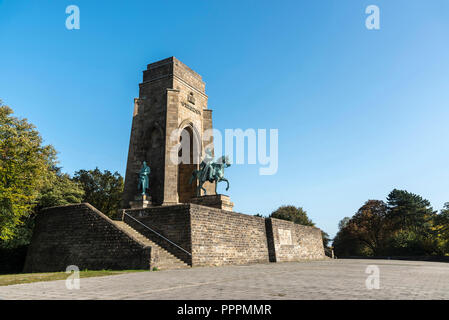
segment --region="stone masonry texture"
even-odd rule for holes
[[[202,80],[201,76],[173,56],[154,63],[149,64],[143,74],[143,80],[139,87],[139,98],[134,99],[134,108],[127,163],[123,201],[123,208],[129,208],[129,204],[138,193],[138,175],[143,161],[147,161],[151,169],[149,188],[149,192],[154,203],[167,205],[188,202],[189,198],[195,196],[195,182],[192,186],[187,183],[193,170],[197,168],[204,154],[204,147],[208,147],[213,151],[213,138],[203,136],[205,130],[212,129],[212,112],[207,105],[208,98],[205,92],[205,84]],[[171,161],[171,154],[179,142],[179,138],[172,136],[178,130],[185,130],[190,134],[191,156],[188,164],[182,163],[176,164]],[[214,194],[214,185],[208,182],[204,186],[209,194]]]
[[[191,253],[191,258],[180,251],[130,219],[124,219],[128,224],[182,260],[193,266],[214,266],[232,264],[260,263],[272,261],[293,261],[317,259],[325,258],[324,249],[320,229],[296,224],[291,222],[277,219],[269,219],[193,204],[184,204],[124,211],[130,215],[164,236]],[[282,243],[279,238],[279,229],[283,232],[290,231],[291,243]]]
[[[324,249],[322,238],[321,230],[314,227],[301,225],[288,221],[272,218],[268,218],[269,222],[268,225],[271,225],[271,240],[274,246],[274,261],[279,262],[321,259],[325,258]],[[280,239],[283,233],[286,239]]]
[[[68,265],[75,265],[82,269],[150,269],[152,265],[152,251],[159,256],[158,263],[168,266],[173,264],[169,261],[162,261],[163,257],[174,257],[187,266],[209,266],[306,260],[321,259],[325,258],[320,229],[303,226],[277,219],[269,219],[193,204],[184,204],[124,210],[122,222],[136,232],[135,236],[87,203],[45,209],[38,215],[31,245],[29,249],[25,265],[25,272],[64,271]],[[138,241],[139,237],[150,241]]]
[[[208,107],[208,97],[205,92],[205,84],[200,75],[174,57],[149,64],[143,72],[143,81],[139,85],[139,98],[134,99],[134,107],[123,195],[123,208],[130,208],[130,202],[135,201],[141,192],[138,188],[139,171],[145,160],[151,169],[148,193],[153,203],[150,207],[142,209],[123,209],[122,222],[113,221],[87,203],[45,209],[38,215],[32,241],[25,264],[25,271],[62,271],[69,265],[75,265],[82,269],[150,269],[155,262],[166,267],[199,266],[208,266],[289,261],[325,258],[320,230],[276,219],[269,219],[232,212],[233,204],[227,196],[215,195],[215,185],[206,181],[204,185],[208,196],[202,192],[197,198],[195,182],[190,186],[189,181],[193,171],[198,168],[207,147],[214,155],[213,136],[205,133],[212,128],[212,112]],[[176,163],[180,154],[184,162]]]
[[[40,272],[63,271],[70,265],[76,265],[80,270],[87,269],[150,269],[151,248],[143,246],[128,235],[116,227],[110,219],[87,203],[55,207],[45,209],[37,216],[31,244],[29,248],[23,272]]]
[[[185,205],[163,206],[159,206],[151,208],[139,209],[129,209],[124,211],[129,215],[123,214],[123,221],[132,227],[143,235],[171,253],[184,262],[191,265],[191,256],[172,244],[146,228],[147,226],[164,237],[190,253],[191,253],[191,230],[190,205]],[[136,219],[145,225],[144,227],[133,219]]]
[[[194,266],[211,265],[242,264],[268,262],[268,253],[265,223],[263,218],[202,206],[191,204],[191,211],[192,257]]]

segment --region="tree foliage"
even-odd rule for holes
[[[124,181],[122,176],[118,172],[112,173],[106,169],[103,173],[97,167],[93,170],[80,170],[75,172],[73,180],[80,184],[84,191],[83,202],[87,202],[105,214],[111,217],[114,216],[121,207],[121,202],[124,185]]]
[[[0,248],[14,248],[28,244],[30,240],[34,223],[35,214],[42,208],[52,206],[79,203],[82,199],[83,189],[66,174],[61,173],[60,169],[56,167],[56,150],[50,145],[43,145],[41,136],[35,127],[25,119],[14,118],[12,109],[3,105],[0,99]]]
[[[292,205],[285,205],[280,207],[269,215],[270,218],[275,218],[294,222],[295,223],[308,226],[315,226],[311,219],[307,216],[307,212],[301,207],[296,207]],[[321,232],[324,247],[327,248],[329,244],[330,240],[329,236],[326,232],[322,231]]]
[[[111,215],[116,212],[120,205],[121,196],[123,189],[123,179],[117,172],[113,174],[108,171],[101,172],[97,169],[88,171],[84,170],[78,171],[73,179],[67,174],[62,173],[57,166],[56,151],[51,145],[44,145],[41,137],[35,126],[24,119],[15,117],[11,108],[2,104],[0,99],[0,248],[8,248],[12,249],[28,245],[30,241],[35,217],[41,208],[77,203],[84,201],[90,202],[105,213]]]
[[[430,227],[432,218],[434,218],[435,213],[430,205],[430,202],[418,195],[402,190],[394,189],[387,197],[387,201],[389,208],[389,219],[396,224],[396,228],[403,230],[412,230],[416,232],[422,232],[426,230]]]
[[[315,226],[315,224],[308,218],[307,213],[302,207],[297,207],[290,205],[285,205],[278,208],[278,209],[271,213],[270,217],[285,220],[291,221],[298,224],[309,226]]]
[[[323,242],[323,246],[326,248],[329,248],[329,243],[331,240],[328,233],[327,233],[323,231],[321,231],[322,238]]]
[[[443,208],[438,215],[435,216],[435,221],[433,231],[434,229],[437,245],[440,250],[439,254],[449,254],[449,202],[446,202]]]
[[[38,203],[36,207],[37,210],[48,207],[59,206],[83,202],[84,191],[81,185],[77,182],[71,179],[69,175],[61,172],[59,168],[52,168],[50,171],[50,176],[49,181],[41,190],[37,199]]]
[[[429,201],[420,196],[407,191],[394,189],[387,197],[387,203],[379,200],[369,200],[362,206],[352,218],[345,218],[339,224],[339,231],[334,239],[333,244],[337,255],[364,255],[368,256],[391,255],[443,255],[449,253],[449,236],[448,232],[449,214],[449,203],[438,215],[432,208]]]
[[[375,200],[368,200],[348,222],[344,227],[351,234],[352,238],[366,245],[372,255],[379,255],[384,253],[389,234],[391,230],[391,224],[387,217],[387,206],[383,201]]]
[[[339,222],[338,226],[339,230],[340,230],[346,227],[350,220],[350,217],[345,217]]]
[[[48,169],[55,164],[56,154],[54,148],[50,145],[43,145],[41,136],[34,126],[25,119],[20,119],[13,116],[13,112],[11,108],[2,105],[0,108],[0,240],[8,240],[14,237],[19,226],[24,223],[24,219],[31,214],[34,207],[37,203],[39,192],[49,179]]]

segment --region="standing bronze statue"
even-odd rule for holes
[[[151,167],[147,166],[146,161],[143,161],[143,165],[140,171],[139,176],[139,182],[138,189],[141,190],[141,195],[147,195],[146,191],[149,187],[149,180],[150,168]]]

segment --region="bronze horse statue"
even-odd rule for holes
[[[194,170],[188,184],[192,184],[195,179],[198,179],[198,186],[196,192],[198,198],[200,195],[200,191],[203,190],[206,196],[206,190],[202,185],[207,181],[211,182],[211,183],[215,182],[215,192],[217,195],[217,186],[218,182],[224,181],[227,183],[226,192],[229,188],[229,182],[224,176],[224,169],[231,166],[228,156],[221,156],[215,163],[210,157],[207,162],[206,159],[201,162],[199,170]]]

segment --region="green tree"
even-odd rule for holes
[[[48,207],[65,205],[83,202],[84,191],[80,183],[73,181],[69,175],[61,172],[60,168],[55,167],[50,170],[51,174],[48,182],[41,190],[37,199],[38,203],[35,209],[38,210]]]
[[[351,218],[349,217],[345,217],[339,222],[338,226],[339,230],[340,230],[346,227],[349,222]]]
[[[449,202],[446,202],[444,205],[443,209],[441,210],[439,215],[436,218],[436,222],[441,226],[440,231],[448,234],[449,237]]]
[[[36,204],[40,189],[48,182],[49,176],[49,168],[55,164],[56,154],[54,148],[50,145],[43,145],[41,137],[35,127],[25,119],[14,118],[12,109],[7,106],[0,105],[0,240],[6,241],[12,239],[18,231],[18,227],[23,224],[26,219],[33,211],[33,209]]]
[[[329,234],[323,231],[321,231],[323,243],[324,248],[329,248],[329,243],[331,239],[330,240]]]
[[[407,191],[394,189],[387,197],[387,204],[378,200],[370,200],[365,203],[352,218],[344,218],[339,224],[339,231],[334,239],[333,244],[337,255],[419,255],[444,254],[448,252],[449,246],[448,224],[449,220],[449,203],[438,215],[433,210],[429,201],[420,196]]]
[[[36,204],[33,209],[32,213],[23,218],[23,223],[16,228],[16,232],[13,238],[0,243],[0,247],[7,248],[15,248],[28,245],[31,241],[32,232],[34,227],[34,220],[36,216],[42,208],[71,204],[81,202],[84,194],[83,189],[76,182],[72,181],[69,175],[61,173],[59,168],[55,167],[49,170],[49,176],[45,184],[41,189],[36,199]]]
[[[424,199],[420,196],[407,191],[394,189],[387,197],[387,200],[389,212],[389,217],[395,224],[398,229],[405,230],[412,230],[416,232],[420,232],[429,228],[430,226],[431,219],[434,218],[435,214],[428,200]]]
[[[80,170],[74,173],[73,181],[80,183],[84,191],[83,202],[87,202],[89,203],[108,216],[113,217],[121,207],[121,202],[124,185],[124,181],[122,176],[118,172],[112,173],[106,169],[103,173],[97,167],[93,170]]]
[[[297,207],[290,205],[285,205],[278,208],[278,209],[271,213],[269,217],[274,218],[291,221],[298,224],[309,226],[315,226],[315,224],[308,218],[307,213],[302,207]]]
[[[438,250],[438,254],[443,255],[449,255],[449,202],[445,203],[443,208],[440,212],[435,218],[434,222],[434,229],[436,234],[436,238]]]
[[[434,225],[437,214],[432,208],[429,201],[420,196],[407,191],[394,189],[387,197],[388,209],[388,214],[389,218],[393,224],[395,229],[391,236],[390,253],[397,255],[413,255],[432,254],[437,250],[438,244],[436,238],[436,232]]]
[[[280,207],[269,215],[270,218],[275,218],[294,222],[295,223],[308,226],[315,226],[311,219],[308,218],[307,213],[302,207],[297,207],[290,205],[285,205]],[[327,248],[330,241],[329,235],[325,231],[321,231],[323,243],[323,247]]]

